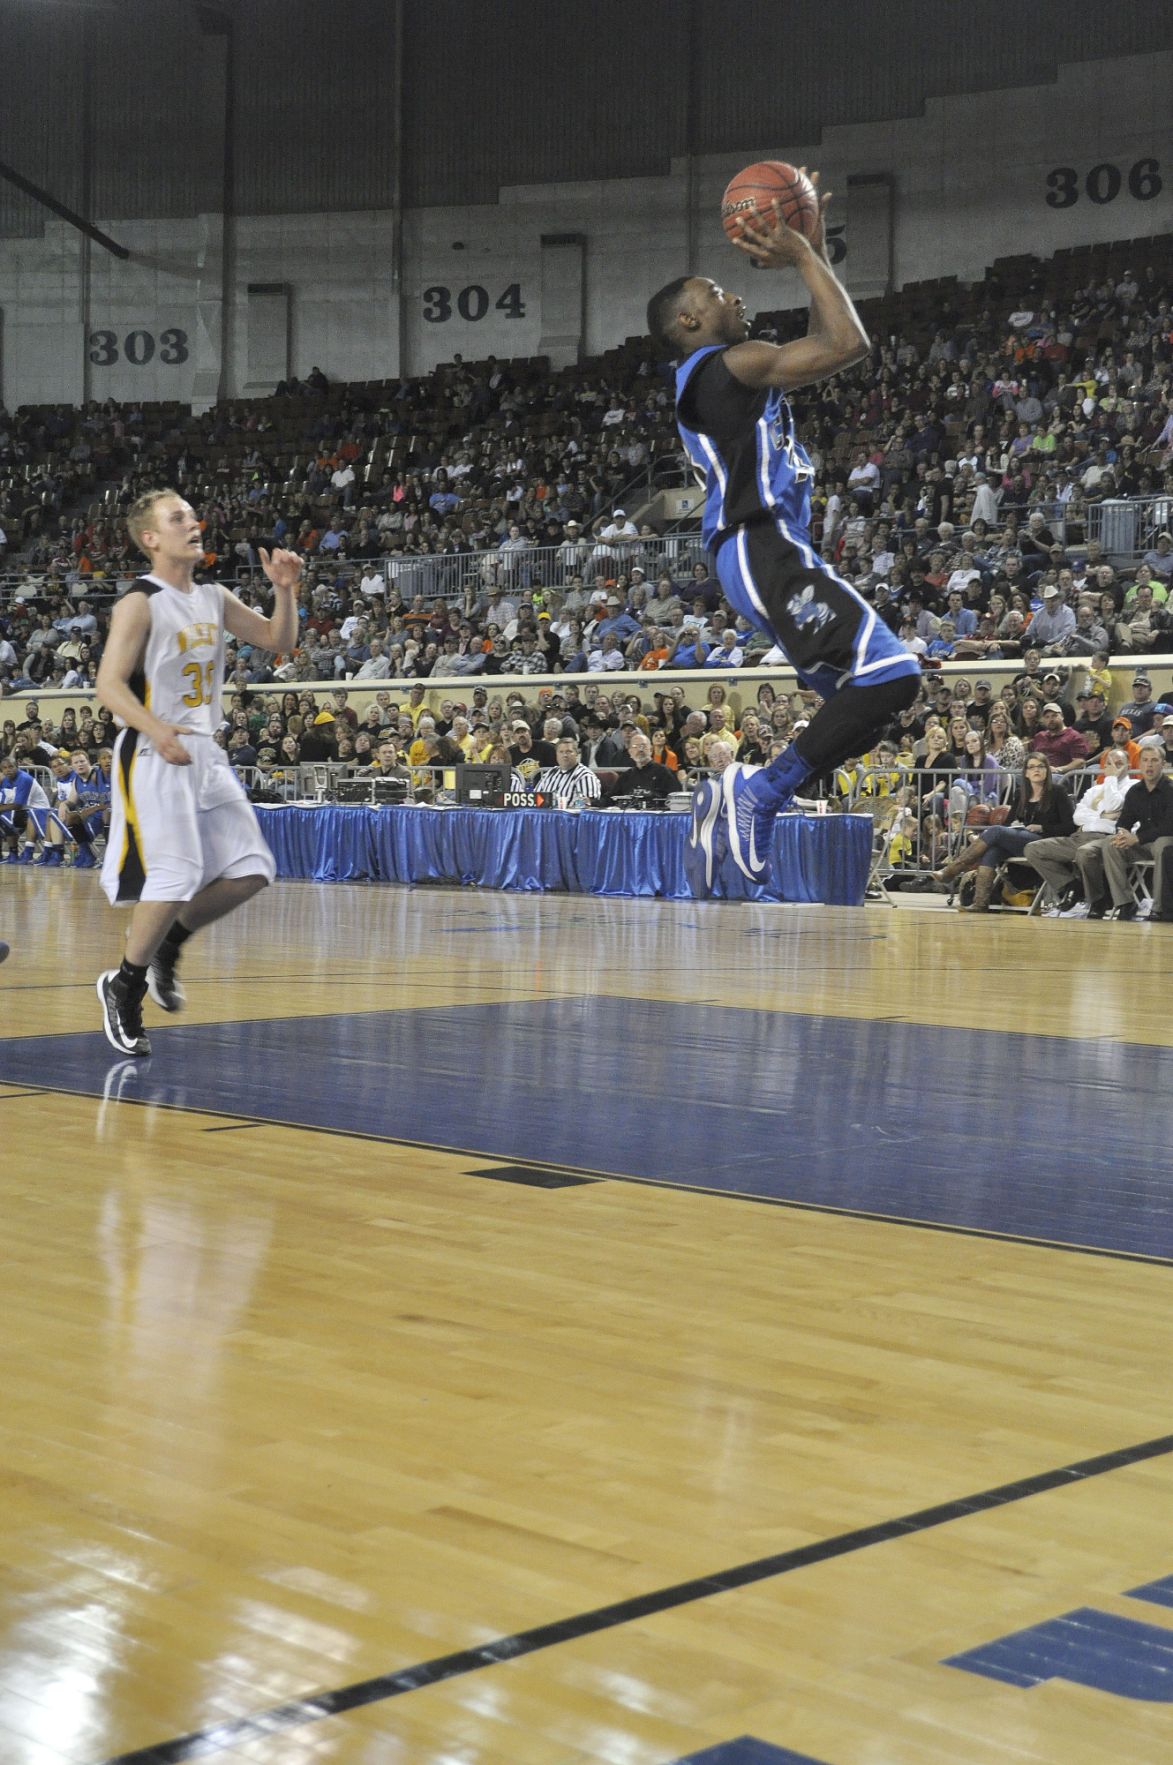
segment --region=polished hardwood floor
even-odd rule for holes
[[[915,910],[748,907],[283,884],[189,945],[184,1017],[149,1012],[154,1058],[124,1064],[100,1037],[92,977],[116,958],[120,925],[85,874],[0,871],[0,933],[14,948],[0,975],[0,1210],[5,1224],[0,1440],[0,1762],[4,1765],[161,1765],[180,1759],[357,1765],[769,1764],[797,1756],[829,1765],[1002,1765],[1006,1761],[1154,1765],[1173,1756],[1173,1714],[1160,1672],[1173,1602],[1173,1177],[1168,1177],[1167,929]]]

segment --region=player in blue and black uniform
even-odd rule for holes
[[[717,578],[731,607],[768,634],[826,703],[791,745],[766,767],[729,766],[718,781],[707,781],[694,792],[689,866],[696,890],[711,888],[721,828],[731,855],[744,875],[754,881],[764,876],[772,824],[806,779],[866,750],[875,731],[917,698],[919,663],[868,605],[813,549],[810,536],[811,462],[797,438],[786,392],[835,373],[867,355],[870,345],[855,308],[826,259],[823,216],[829,196],[822,196],[817,234],[810,242],[775,216],[771,224],[750,217],[735,243],[762,267],[796,267],[811,294],[811,321],[806,337],[780,346],[750,339],[744,303],[705,277],[683,277],[661,289],[648,305],[652,341],[678,359],[676,412],[682,440],[705,487],[703,538],[716,555]]]
[[[6,862],[32,863],[35,841],[45,842],[51,805],[48,795],[30,772],[21,767],[15,756],[6,756],[0,763],[0,844],[6,836],[11,836],[11,847]],[[19,856],[16,849],[18,840],[20,844]]]
[[[64,789],[59,791],[58,813],[66,829],[77,841],[77,867],[92,868],[96,865],[94,842],[105,835],[109,827],[111,794],[109,781],[92,763],[85,749],[78,749],[71,755],[72,769],[62,782]]]

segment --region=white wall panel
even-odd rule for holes
[[[642,331],[648,294],[687,268],[686,167],[680,161],[663,177],[511,188],[492,207],[416,209],[403,217],[403,320],[406,360],[398,362],[399,323],[392,296],[393,219],[388,210],[241,217],[236,226],[229,390],[248,384],[247,283],[282,282],[291,290],[293,371],[303,376],[316,363],[332,379],[356,380],[422,372],[460,352],[466,359],[535,356],[546,330],[542,308],[542,235],[552,233],[582,236],[586,353],[597,354]],[[792,140],[761,141],[755,153],[819,165],[847,232],[846,281],[852,286],[852,239],[858,243],[862,292],[872,291],[876,274],[870,188],[848,180],[890,173],[893,183],[891,240],[896,284],[951,274],[976,280],[998,256],[1166,232],[1173,226],[1172,52],[1064,67],[1054,84],[934,100],[915,118],[827,130],[821,145]],[[83,397],[87,337],[112,332],[118,359],[88,365],[95,397],[206,399],[218,376],[220,273],[217,218],[99,223],[133,250],[128,264],[93,248],[88,313],[83,311],[77,234],[54,222],[41,238],[0,241],[0,306],[5,314],[2,387],[9,403]],[[697,164],[696,271],[741,289],[758,309],[805,303],[797,277],[760,275],[725,242],[718,216],[721,191],[748,153],[705,159]],[[1136,168],[1157,166],[1160,192],[1143,180]],[[181,344],[161,341],[168,330],[188,335],[187,356]],[[1076,200],[1057,207],[1068,185]]]

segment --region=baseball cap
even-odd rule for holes
[[[572,528],[578,531],[580,524],[578,521],[571,519],[566,522],[565,525],[567,530]]]
[[[1123,727],[1131,732],[1132,728],[1132,722],[1127,716],[1118,716],[1113,721],[1112,726],[1113,730],[1119,727]]]
[[[609,606],[622,606],[621,598],[617,595],[612,594],[606,597],[606,604]]]
[[[1133,678],[1132,685],[1146,685],[1151,686],[1151,678],[1142,673],[1137,673]]]
[[[327,711],[322,711],[315,716],[314,721],[315,725],[331,724],[336,721],[333,714]]]
[[[530,726],[524,719],[515,719],[511,726],[515,730],[529,730]]]
[[[613,518],[626,518],[626,511],[620,507],[613,510]]]
[[[1173,727],[1173,716],[1170,716],[1163,719],[1160,727],[1164,728],[1167,727]]]
[[[1044,703],[1042,708],[1044,713],[1053,712],[1063,715],[1061,705],[1052,700]]]
[[[991,681],[984,678],[978,678],[975,683],[975,690],[982,688],[987,690],[991,690]]]
[[[1057,596],[1059,592],[1058,588],[1054,585],[1049,585],[1044,589],[1043,594],[1044,600],[1053,598]]]

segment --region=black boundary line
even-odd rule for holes
[[[206,1128],[200,1130],[205,1133],[215,1133],[252,1130],[267,1125],[259,1121],[244,1121]]]
[[[1160,1256],[970,1226],[741,1191],[582,1167],[564,1161],[554,1164],[513,1155],[509,1162],[538,1170],[555,1169],[602,1180],[724,1200],[732,1200],[835,1218],[849,1219],[1103,1259],[1124,1261],[1154,1267],[1173,1268],[1173,1256]],[[483,1163],[504,1162],[504,1154],[403,1137],[255,1115],[244,1119],[237,1113],[193,1103],[161,1103],[156,1099],[127,1096],[109,1100],[136,1106],[230,1119],[244,1127],[264,1126],[446,1154]],[[103,1101],[101,1093],[92,1090],[61,1085],[41,1087],[24,1095],[69,1095]]]
[[[43,1095],[43,1090],[30,1089],[15,1091],[0,1091],[0,1102]]]
[[[275,1706],[254,1716],[231,1719],[185,1735],[109,1758],[102,1765],[174,1765],[358,1709],[655,1615],[952,1522],[1173,1453],[1173,1435],[1166,1435],[879,1523],[598,1608],[337,1689]]]

